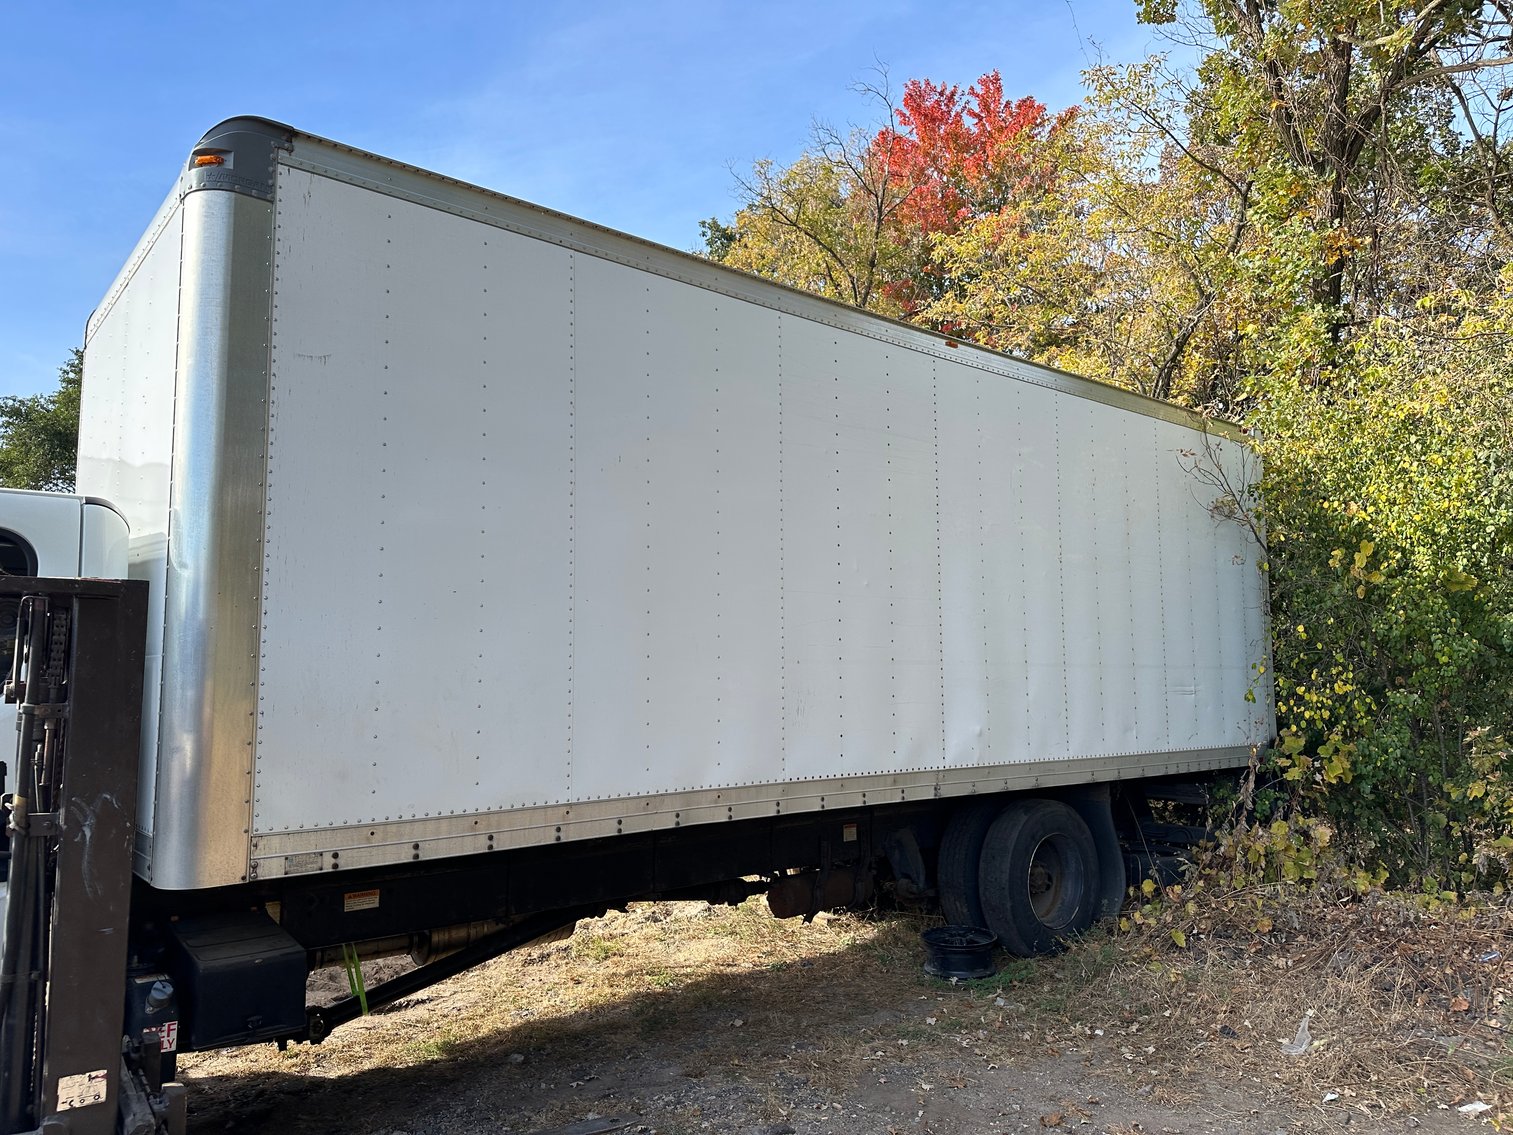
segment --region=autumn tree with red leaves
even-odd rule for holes
[[[818,123],[812,128],[810,148],[789,167],[762,160],[739,184],[745,202],[730,226],[712,220],[703,224],[711,254],[729,264],[885,314],[931,322],[923,311],[957,283],[936,264],[934,241],[983,216],[1011,213],[1030,223],[1035,203],[1054,189],[1056,163],[1047,154],[1047,142],[1073,118],[1073,110],[1052,116],[1043,103],[1029,97],[1005,98],[1001,76],[995,70],[967,88],[921,80],[908,80],[895,107],[886,83],[857,88],[884,108],[888,122],[871,134],[856,129],[846,134]]]
[[[954,284],[932,254],[933,242],[940,236],[953,235],[970,222],[988,216],[1013,216],[1020,225],[1031,226],[1036,205],[1054,189],[1057,170],[1046,143],[1067,126],[1076,113],[1071,109],[1052,116],[1044,104],[1028,96],[1013,100],[1005,97],[999,72],[987,73],[963,93],[959,87],[919,80],[907,81],[895,117],[898,124],[880,130],[872,143],[873,152],[886,153],[898,184],[909,188],[897,211],[900,238],[917,246],[916,271],[886,284],[884,289],[906,317],[916,317]]]

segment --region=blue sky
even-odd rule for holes
[[[9,8],[0,60],[0,394],[48,391],[87,319],[169,188],[186,153],[211,125],[237,114],[256,114],[687,250],[698,244],[698,220],[734,211],[731,167],[744,171],[760,156],[790,161],[804,144],[812,119],[839,125],[872,123],[873,109],[849,89],[883,63],[897,86],[911,76],[966,85],[996,67],[1010,96],[1030,94],[1057,109],[1080,99],[1080,73],[1096,56],[1132,62],[1161,45],[1135,19],[1134,0],[962,3],[949,0],[690,2],[461,3],[322,0],[245,4],[143,0],[16,0]]]

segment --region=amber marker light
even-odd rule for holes
[[[224,156],[216,154],[204,154],[194,156],[192,164],[197,167],[225,165],[225,160]]]

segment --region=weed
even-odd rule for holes
[[[575,935],[572,941],[572,952],[575,957],[590,961],[603,962],[623,953],[625,949],[625,944],[617,940],[594,934]]]
[[[450,1032],[444,1032],[436,1036],[407,1042],[401,1046],[400,1053],[403,1063],[419,1063],[445,1059],[457,1053],[460,1042],[458,1037]]]

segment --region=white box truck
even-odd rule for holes
[[[1240,766],[1273,734],[1262,548],[1237,517],[1255,461],[1238,430],[1171,406],[849,308],[501,195],[251,117],[209,131],[88,326],[75,514],[85,506],[125,518],[110,560],[87,554],[79,568],[147,583],[126,1030],[138,1047],[196,1049],[268,1039],[318,1039],[344,1012],[304,1009],[305,973],[340,953],[414,952],[439,974],[603,907],[654,894],[729,899],[767,889],[777,910],[796,915],[889,893],[993,930],[1015,952],[1043,951],[1118,905],[1126,885],[1124,805],[1154,781]],[[0,528],[25,560],[28,497],[5,496]],[[174,1029],[144,1028],[151,996],[170,998]]]

